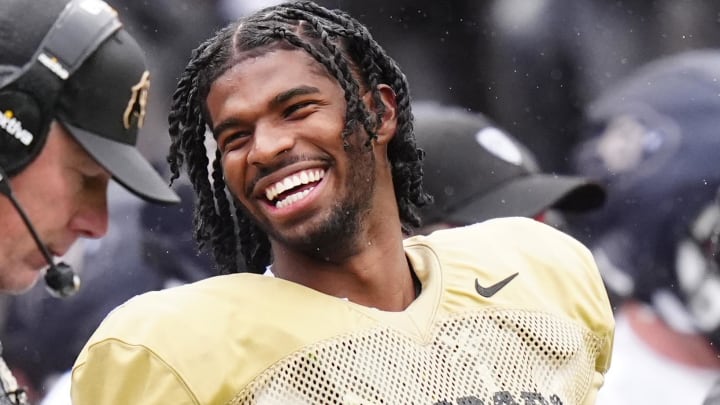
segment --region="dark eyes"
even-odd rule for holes
[[[226,136],[220,138],[218,144],[220,151],[224,152],[225,151],[236,147],[241,143],[243,139],[247,138],[251,133],[250,131],[239,131],[230,133]]]
[[[221,152],[224,152],[241,147],[248,138],[253,134],[253,130],[251,129],[236,130],[226,129],[227,134],[221,133],[218,139],[218,147]],[[282,110],[281,115],[283,119],[291,121],[300,120],[310,115],[317,110],[314,108],[320,104],[315,100],[307,100],[293,104]]]
[[[287,108],[283,111],[283,117],[292,119],[301,118],[307,115],[315,110],[308,108],[306,108],[316,104],[316,101],[304,101],[292,105]]]

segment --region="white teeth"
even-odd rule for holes
[[[283,208],[303,199],[315,188],[313,187],[302,191],[288,196],[282,200],[278,201],[276,204],[276,208]]]
[[[324,176],[324,170],[320,169],[310,169],[295,173],[283,179],[268,187],[265,192],[266,197],[269,201],[273,201],[279,194],[298,186],[321,180]],[[307,195],[312,188],[298,193],[296,193],[291,195],[282,200],[277,202],[276,206],[280,208],[286,206],[303,198]]]

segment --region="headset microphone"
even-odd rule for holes
[[[28,217],[13,194],[7,176],[0,166],[0,193],[6,196],[11,202],[19,214],[49,266],[44,277],[48,291],[55,297],[62,298],[70,296],[74,294],[78,291],[80,284],[80,279],[70,266],[64,263],[54,263],[50,254],[45,245],[40,239],[38,234],[34,228]]]
[[[63,298],[73,295],[79,290],[80,284],[80,279],[70,266],[63,262],[58,263],[56,264],[49,260],[50,266],[47,270],[44,278],[46,283],[47,289],[50,293],[52,295],[58,298]],[[46,258],[50,259],[46,252],[45,254]]]

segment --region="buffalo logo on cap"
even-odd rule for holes
[[[123,124],[125,129],[129,129],[133,126],[137,125],[138,129],[142,127],[146,113],[146,108],[149,89],[150,85],[149,72],[145,71],[137,84],[131,87],[132,93],[123,115]]]

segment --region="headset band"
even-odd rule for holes
[[[105,3],[97,0],[74,0],[67,5],[43,40],[34,58],[47,67],[57,75],[64,80],[71,76],[100,45],[105,40],[122,26],[115,11]]]
[[[20,81],[35,81],[34,73],[38,73],[35,67],[41,65],[63,81],[67,79],[80,68],[87,58],[95,52],[101,44],[122,27],[115,10],[105,3],[98,0],[73,0],[67,4],[51,28],[45,36],[31,59],[20,69],[4,80],[0,88],[10,87]]]

